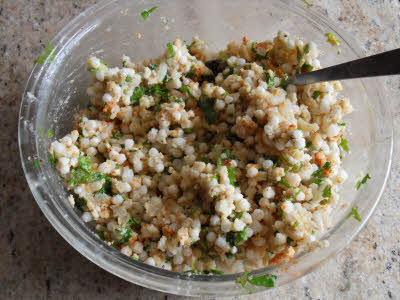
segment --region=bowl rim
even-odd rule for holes
[[[73,247],[92,262],[111,273],[123,279],[154,290],[182,295],[188,295],[188,289],[191,295],[212,295],[230,288],[232,283],[244,273],[221,275],[189,275],[165,270],[132,260],[104,243],[99,246],[99,239],[87,225],[75,228],[71,228],[70,218],[77,223],[78,216],[65,217],[55,213],[48,205],[55,205],[46,201],[42,191],[38,188],[36,183],[41,176],[40,171],[41,167],[33,169],[31,160],[28,154],[37,153],[37,141],[30,144],[24,143],[25,136],[32,133],[26,129],[26,117],[32,115],[29,105],[33,95],[45,74],[48,66],[46,63],[41,65],[36,64],[28,78],[23,94],[19,113],[18,138],[21,162],[27,182],[38,205],[48,220],[61,236]],[[381,181],[382,185],[374,203],[362,220],[344,243],[334,247],[325,258],[321,259],[305,272],[283,283],[284,284],[307,274],[312,271],[349,244],[365,225],[377,206],[385,189],[391,171],[393,148],[393,122],[392,118],[386,121],[390,131],[389,150],[385,168],[385,176]],[[57,33],[50,43],[60,53],[76,33],[75,31],[90,17],[112,5],[116,5],[121,0],[101,0],[96,4],[92,5],[72,19],[64,28]],[[341,29],[335,22],[323,16],[320,12],[286,0],[280,1],[297,13],[314,19],[328,27],[343,41],[349,46],[356,56],[360,57],[364,56],[358,45],[352,37]],[[251,274],[260,275],[286,267],[286,263],[270,266],[252,271]],[[346,222],[348,222],[346,218],[342,218],[322,239],[326,239]],[[91,244],[84,244],[78,241],[77,234],[83,234]],[[389,105],[386,95],[382,95],[382,91],[377,90],[378,95],[384,99],[385,109]],[[171,290],[171,283],[176,285],[176,281],[182,284],[182,288],[177,290]],[[208,285],[215,283],[218,287],[214,285],[206,291],[204,283]],[[124,269],[115,268],[117,264],[122,264]],[[133,274],[132,270],[142,272],[145,274]],[[267,288],[256,288],[257,293]],[[306,254],[297,255],[294,261]],[[197,283],[201,284],[197,288],[192,287]],[[239,294],[235,292],[226,295]]]

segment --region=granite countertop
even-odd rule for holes
[[[17,122],[21,95],[34,61],[41,53],[46,43],[73,17],[95,2],[94,0],[30,0],[0,0],[0,110],[2,118],[0,122],[0,183],[2,190],[0,207],[0,299],[86,299],[90,298],[103,299],[179,299],[183,298],[146,289],[121,280],[93,264],[68,245],[58,233],[53,229],[36,204],[25,180],[21,166],[17,141]],[[400,213],[398,202],[400,191],[400,161],[395,154],[391,176],[381,202],[365,228],[349,246],[316,271],[293,283],[260,295],[250,296],[244,299],[339,299],[400,299]],[[336,21],[359,41],[367,55],[400,47],[400,0],[309,0],[329,17]],[[386,87],[392,96],[392,111],[394,118],[395,145],[394,153],[398,153],[400,144],[400,79],[398,75],[386,79]]]

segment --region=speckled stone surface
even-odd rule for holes
[[[0,184],[1,188],[0,217],[0,299],[184,299],[179,297],[152,291],[126,282],[108,273],[90,262],[65,242],[51,226],[36,205],[25,180],[19,159],[17,139],[17,121],[21,95],[35,58],[39,56],[47,41],[76,15],[97,1],[89,0],[0,0],[0,116]],[[400,161],[397,154],[400,149],[400,77],[386,78],[386,87],[392,96],[395,138],[394,159],[390,180],[380,204],[365,228],[347,248],[313,273],[291,284],[260,295],[250,296],[244,299],[400,299],[400,211],[399,207],[400,191]],[[360,43],[367,55],[400,47],[400,5],[398,0],[309,0],[343,28],[352,34]]]

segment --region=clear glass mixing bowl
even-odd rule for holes
[[[128,281],[150,288],[174,294],[189,295],[229,295],[244,294],[250,292],[234,283],[239,274],[216,276],[197,275],[191,276],[167,271],[135,261],[102,242],[90,228],[83,223],[79,215],[67,202],[67,192],[49,160],[48,148],[50,141],[44,133],[51,128],[58,139],[71,130],[73,114],[81,108],[78,98],[86,99],[85,90],[89,80],[86,70],[85,60],[93,53],[111,65],[117,64],[124,53],[136,61],[157,56],[163,52],[167,43],[178,37],[189,42],[195,34],[208,42],[213,49],[223,48],[230,40],[246,37],[250,40],[263,40],[272,38],[280,28],[293,36],[318,43],[324,54],[320,61],[326,66],[363,56],[355,42],[324,17],[313,9],[309,9],[300,1],[296,4],[289,0],[217,0],[187,1],[183,0],[151,1],[114,0],[110,1],[101,1],[72,20],[51,42],[57,54],[52,62],[35,66],[28,81],[21,105],[19,125],[19,141],[22,164],[31,190],[40,208],[57,231],[78,251],[99,266]],[[392,149],[392,131],[390,110],[381,82],[376,79],[343,81],[344,94],[350,98],[355,110],[346,121],[350,126],[349,141],[351,153],[344,161],[344,167],[351,176],[343,187],[342,196],[348,207],[336,213],[334,226],[320,239],[330,241],[329,247],[300,254],[291,262],[253,271],[254,276],[269,273],[278,275],[277,287],[307,274],[349,243],[365,224],[381,197],[390,169]],[[361,191],[355,191],[356,174],[368,171],[372,178]],[[326,32],[333,32],[342,42],[340,56],[326,40]],[[346,218],[349,208],[358,204],[362,222]],[[140,12],[155,5],[159,6],[146,21],[141,21]],[[163,31],[161,16],[169,19],[169,30]],[[34,169],[33,164],[34,159],[40,159],[40,165]],[[263,291],[264,287],[253,287],[252,292]],[[138,39],[135,33],[141,33],[142,38]]]

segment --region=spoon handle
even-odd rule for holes
[[[379,76],[400,74],[400,48],[371,56],[344,63],[308,73],[299,74],[293,77],[290,83],[296,85],[304,85],[319,82],[348,79]]]

